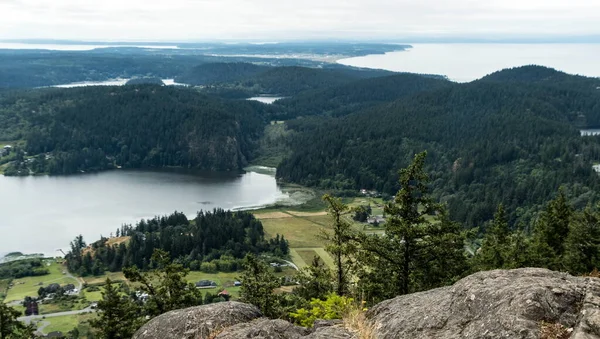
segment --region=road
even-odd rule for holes
[[[41,319],[49,318],[53,317],[66,316],[82,314],[91,312],[95,312],[97,310],[90,308],[92,307],[88,307],[86,308],[81,310],[71,311],[62,312],[46,314],[29,316],[20,317],[16,320],[18,320],[27,324],[31,323],[31,321]]]
[[[291,267],[298,271],[299,271],[299,269],[293,262],[285,260],[282,261],[284,261]]]

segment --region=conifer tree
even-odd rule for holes
[[[384,209],[388,218],[385,225],[385,236],[363,236],[361,242],[361,264],[369,267],[358,274],[362,280],[359,284],[362,293],[375,301],[449,283],[463,275],[467,268],[467,262],[464,253],[464,244],[466,236],[458,224],[450,221],[445,207],[434,203],[428,194],[428,177],[424,169],[426,152],[415,155],[413,162],[406,169],[401,169],[399,183],[401,188],[395,197]]]
[[[26,339],[33,338],[34,328],[30,325],[28,326],[16,319],[22,314],[20,312],[7,305],[0,301],[0,339]]]
[[[583,274],[588,273],[600,267],[600,216],[597,211],[593,211],[589,206],[585,210],[577,214],[574,221],[570,224],[570,230],[564,244],[565,251],[563,259],[563,266],[572,274]]]
[[[506,215],[503,205],[501,203],[497,209],[493,221],[487,231],[482,242],[482,245],[477,254],[476,259],[476,265],[478,270],[486,270],[502,268],[508,265],[507,251],[508,252],[510,232]]]
[[[171,262],[169,253],[156,248],[151,260],[156,269],[142,273],[135,267],[127,268],[123,270],[125,277],[132,282],[140,284],[140,290],[148,294],[149,298],[144,307],[145,313],[152,317],[165,313],[172,310],[195,306],[202,304],[202,296],[200,291],[196,288],[194,284],[188,283],[185,278],[189,272],[189,269],[185,269],[181,264]]]
[[[294,289],[294,294],[308,301],[315,299],[323,299],[334,290],[333,278],[331,270],[327,266],[319,257],[315,256],[310,266],[306,267],[299,272],[298,277],[299,286]]]
[[[559,270],[563,267],[560,262],[564,252],[564,242],[568,235],[573,214],[572,208],[568,203],[563,189],[561,187],[557,197],[548,204],[544,212],[542,212],[535,225],[533,237],[533,246],[534,262],[536,266],[550,268],[548,269]]]
[[[117,286],[108,277],[102,295],[102,299],[98,303],[98,311],[96,319],[90,320],[91,326],[96,329],[98,336],[103,339],[122,339],[131,338],[135,332],[143,323],[141,316],[141,308],[133,302],[129,297],[120,293]]]
[[[328,214],[333,218],[332,229],[333,233],[325,233],[324,237],[327,242],[326,249],[333,257],[335,266],[335,288],[338,295],[342,296],[348,293],[348,289],[349,273],[352,265],[352,257],[356,250],[355,242],[356,236],[352,229],[351,224],[343,217],[352,210],[340,200],[340,199],[326,195],[322,198],[328,205]]]
[[[240,278],[242,285],[240,291],[241,301],[257,306],[262,312],[266,316],[275,318],[279,316],[279,301],[277,296],[272,291],[280,286],[277,278],[271,272],[269,267],[264,263],[258,260],[258,258],[252,254],[248,254],[244,260],[243,266],[244,270]]]

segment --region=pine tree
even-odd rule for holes
[[[564,252],[564,241],[568,236],[573,214],[573,210],[569,205],[562,188],[557,197],[548,204],[545,210],[537,221],[534,229],[533,240],[533,253],[536,266],[543,267],[555,270],[560,270],[562,266],[560,262]]]
[[[192,284],[187,282],[185,278],[189,272],[189,269],[184,269],[182,265],[171,262],[169,253],[156,248],[152,257],[152,263],[156,268],[151,271],[143,273],[139,271],[136,267],[127,268],[123,270],[125,277],[132,282],[140,284],[140,290],[148,294],[149,298],[144,307],[144,312],[148,315],[152,317],[165,313],[172,310],[195,306],[202,304],[202,293]]]
[[[458,224],[450,221],[446,209],[432,200],[428,195],[428,177],[424,170],[425,152],[415,155],[413,162],[406,168],[400,170],[399,184],[401,188],[393,201],[386,205],[385,212],[388,217],[385,226],[385,236],[363,236],[361,242],[362,252],[360,256],[361,265],[368,267],[359,273],[359,290],[370,300],[374,301],[446,284],[455,280],[463,275],[467,267],[467,262],[464,253],[464,245],[466,236]]]
[[[243,267],[244,271],[239,279],[242,284],[240,291],[241,301],[257,306],[265,316],[276,318],[280,316],[279,305],[279,298],[272,292],[281,285],[278,280],[271,272],[270,269],[266,264],[259,261],[257,257],[252,254],[248,254],[244,260]]]
[[[344,217],[351,211],[349,207],[342,203],[341,199],[326,195],[322,198],[328,205],[328,214],[333,218],[332,229],[333,233],[326,233],[322,236],[327,241],[326,250],[333,256],[335,268],[336,293],[341,296],[348,293],[349,285],[349,273],[353,264],[352,257],[356,250],[355,240],[357,236],[353,230],[350,223]]]
[[[578,275],[588,273],[600,267],[600,215],[588,206],[584,211],[577,214],[570,226],[570,230],[564,244],[565,252],[563,259],[563,265],[570,273]]]
[[[486,270],[503,268],[508,265],[508,251],[510,231],[505,211],[503,205],[500,203],[494,216],[494,219],[487,231],[482,242],[482,245],[477,254],[475,259],[478,270]]]
[[[308,266],[301,270],[297,277],[299,283],[298,287],[294,289],[294,294],[308,301],[315,299],[323,299],[334,290],[333,278],[331,270],[327,266],[318,256],[315,256],[310,266]]]
[[[115,285],[108,277],[102,295],[102,299],[98,303],[98,311],[96,319],[90,320],[90,325],[95,328],[99,337],[105,339],[122,339],[131,338],[135,332],[143,323],[141,316],[141,311],[139,306],[132,302],[130,298],[120,293],[116,284]]]
[[[2,302],[0,302],[0,339],[26,339],[33,338],[34,329],[31,325],[27,326],[23,323],[16,319],[22,314],[20,312],[10,307]]]

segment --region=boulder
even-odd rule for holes
[[[250,338],[290,339],[299,339],[310,333],[308,329],[294,325],[286,321],[279,319],[273,320],[265,318],[261,318],[247,323],[243,323],[227,328],[214,338],[217,339],[227,339]]]
[[[571,339],[585,339],[600,338],[600,279],[577,277],[544,269],[525,268],[527,269],[486,271],[477,273],[461,280],[452,286],[398,297],[378,304],[367,312],[367,317],[375,329],[375,337],[380,338],[442,338],[446,339],[461,338],[510,338],[535,339],[540,338],[542,323],[556,325],[571,333]]]
[[[263,316],[256,306],[237,302],[223,302],[172,311],[161,315],[153,319],[140,328],[133,336],[134,339],[188,339],[209,338],[231,326],[242,323],[246,323]]]

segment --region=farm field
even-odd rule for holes
[[[49,265],[47,267],[51,273],[47,275],[34,277],[26,277],[12,280],[13,286],[7,290],[8,292],[4,301],[6,303],[22,300],[27,296],[37,296],[38,289],[42,286],[48,286],[49,284],[56,283],[61,285],[70,284],[74,284],[77,286],[78,282],[77,280],[64,273],[65,270],[62,265],[58,264],[52,258],[45,261]]]

